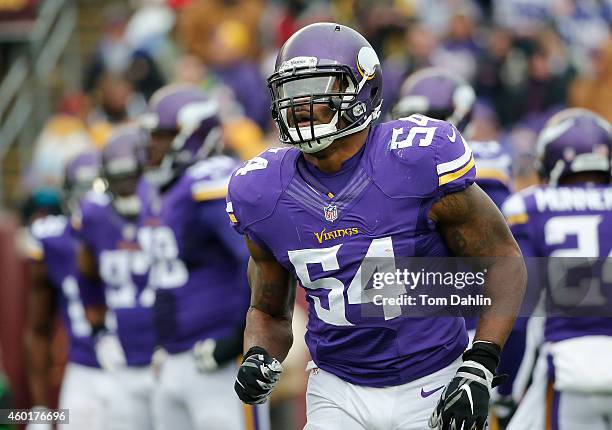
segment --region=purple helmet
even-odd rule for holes
[[[279,129],[281,142],[297,145],[300,150],[309,153],[314,153],[327,147],[336,139],[361,131],[379,116],[382,99],[382,72],[378,56],[367,40],[354,29],[334,23],[315,23],[307,26],[297,32],[285,42],[277,57],[275,71],[267,80],[272,99],[272,115]],[[334,115],[329,123],[317,124],[313,113],[315,104],[327,106]],[[341,117],[347,125],[340,128]]]
[[[145,146],[147,142],[146,133],[139,127],[132,125],[128,125],[116,129],[111,136],[101,152],[101,169],[102,175],[106,181],[113,206],[120,215],[130,219],[139,215],[141,204],[136,192],[138,183],[144,168],[145,156]]]
[[[612,129],[610,123],[600,116],[589,110],[580,108],[571,108],[562,111],[553,116],[539,134],[537,145],[537,151],[540,176],[551,185],[555,185],[564,177],[575,173],[586,172],[601,172],[610,175],[610,156],[612,148]]]
[[[172,84],[161,88],[153,94],[149,102],[149,112],[142,117],[141,125],[153,135],[149,144],[147,178],[157,185],[163,185],[171,181],[183,172],[185,168],[197,160],[204,158],[214,152],[221,151],[221,131],[218,113],[218,103],[209,97],[201,90],[194,86],[183,84]],[[167,135],[171,140],[171,146],[164,150],[158,160],[152,160],[151,144],[154,143],[155,134]]]
[[[78,204],[81,199],[92,187],[95,181],[99,177],[100,171],[100,161],[98,153],[92,150],[83,152],[77,155],[68,162],[64,169],[64,181],[63,185],[64,191],[64,203],[68,211],[71,212],[78,208]]]
[[[410,116],[416,112],[433,118],[447,121],[456,126],[459,131],[463,132],[470,120],[476,97],[474,90],[468,82],[454,74],[442,68],[433,67],[420,70],[410,75],[404,82],[401,88],[399,100],[393,108],[392,115],[394,119]]]

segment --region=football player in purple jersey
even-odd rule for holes
[[[153,373],[150,366],[155,340],[152,306],[156,295],[148,283],[150,258],[141,245],[139,230],[142,225],[140,196],[146,192],[146,183],[139,183],[144,167],[144,154],[147,134],[137,126],[131,125],[116,128],[101,152],[101,177],[107,182],[107,191],[103,193],[88,193],[82,201],[80,214],[74,223],[80,243],[78,257],[81,292],[87,304],[89,295],[105,295],[105,303],[86,307],[86,314],[94,330],[95,349],[100,366],[112,373],[113,378],[123,387],[113,397],[108,407],[109,429],[151,429],[153,425],[151,415],[151,399],[153,388]]]
[[[509,430],[543,430],[547,428],[562,430],[608,430],[612,421],[612,371],[610,367],[612,352],[612,318],[599,317],[600,313],[595,313],[600,300],[609,308],[609,289],[611,284],[608,257],[612,256],[612,188],[610,184],[610,155],[612,151],[612,129],[610,123],[590,110],[572,108],[562,111],[551,118],[539,135],[537,146],[541,177],[544,185],[527,188],[509,198],[502,208],[525,257],[552,257],[533,263],[542,268],[542,277],[530,276],[538,280],[538,284],[547,286],[547,311],[559,309],[552,304],[568,298],[569,291],[577,291],[584,299],[580,305],[594,305],[592,313],[583,312],[573,317],[561,317],[557,314],[544,318],[535,313],[528,326],[528,340],[533,331],[542,330],[542,343],[539,347],[539,356],[533,375],[526,371],[525,378],[533,380],[508,427]],[[561,281],[568,278],[585,286],[584,270],[576,272],[575,266],[585,264],[585,258],[602,258],[601,270],[589,269],[596,279],[589,279],[590,290],[580,292],[584,287],[570,287]],[[532,365],[527,362],[523,369],[532,369]]]
[[[458,131],[466,138],[473,153],[476,166],[476,183],[492,200],[499,209],[505,200],[510,196],[512,187],[511,155],[508,150],[497,141],[475,141],[470,139],[472,116],[476,99],[476,95],[471,85],[464,79],[443,68],[432,67],[419,70],[405,79],[400,91],[400,97],[391,114],[394,119],[404,118],[416,113],[425,115],[431,118],[447,121],[456,126]],[[518,318],[512,332],[508,338],[500,359],[499,371],[509,375],[508,380],[497,388],[494,399],[496,405],[495,414],[499,424],[504,427],[516,407],[511,395],[515,378],[525,350],[526,319]],[[478,317],[466,317],[466,327],[471,340],[475,337]]]
[[[78,155],[68,163],[65,169],[63,204],[65,214],[38,219],[31,226],[27,242],[28,268],[30,283],[27,323],[24,337],[26,349],[31,395],[34,406],[50,407],[50,352],[56,313],[60,315],[69,339],[68,363],[65,368],[58,407],[70,409],[70,428],[106,429],[106,406],[112,392],[112,379],[98,366],[91,337],[92,329],[87,320],[77,281],[77,263],[76,259],[77,241],[69,221],[70,214],[78,210],[80,199],[91,187],[99,172],[99,158],[96,152],[86,152]],[[51,425],[32,424],[32,429],[45,428],[51,429]]]
[[[512,177],[511,166],[511,157],[507,149],[495,141],[485,142],[471,140],[470,126],[476,99],[476,95],[471,85],[464,79],[443,68],[432,67],[420,70],[407,77],[401,87],[399,100],[392,110],[391,114],[393,119],[404,118],[416,113],[424,115],[435,119],[444,120],[454,125],[457,129],[468,141],[473,153],[477,168],[476,175],[476,182],[494,202],[499,208],[510,194]]]
[[[232,386],[242,345],[244,326],[249,294],[246,272],[248,252],[242,239],[227,222],[225,198],[230,175],[239,162],[224,154],[217,103],[196,87],[185,85],[169,85],[158,90],[151,98],[148,113],[142,120],[143,126],[150,131],[146,175],[152,186],[143,206],[145,213],[144,243],[152,259],[150,282],[156,291],[154,310],[156,328],[160,345],[169,354],[162,366],[154,395],[155,424],[161,429],[175,428],[196,429],[222,428],[226,429],[268,428],[267,408],[249,407],[245,409],[233,393]]]
[[[381,107],[382,73],[378,56],[364,37],[350,28],[334,23],[317,23],[297,31],[280,50],[274,74],[267,80],[272,94],[272,114],[280,132],[281,141],[292,147],[271,149],[245,163],[231,177],[226,210],[235,229],[245,235],[251,256],[249,271],[252,295],[245,333],[244,360],[236,378],[235,391],[245,403],[264,403],[282,373],[282,363],[292,343],[291,319],[295,292],[290,281],[295,276],[305,289],[310,310],[306,339],[312,358],[307,395],[307,429],[356,429],[379,428],[416,429],[483,428],[488,414],[490,390],[499,381],[495,377],[499,356],[521,302],[526,275],[520,251],[498,209],[475,183],[475,168],[471,150],[453,124],[419,115],[373,126]],[[362,290],[361,277],[369,278],[375,269],[363,264],[365,257],[433,257],[449,256],[497,257],[486,274],[486,292],[494,303],[482,312],[473,347],[465,352],[468,341],[462,317],[409,317],[411,310],[391,302],[383,306]],[[397,286],[397,297],[407,294],[402,284]]]

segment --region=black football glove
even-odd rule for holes
[[[281,363],[277,360],[273,358],[262,347],[251,347],[244,356],[244,360],[238,372],[235,383],[234,388],[238,396],[244,403],[251,404],[258,404],[265,403],[275,385],[278,381],[283,370]]]
[[[499,362],[500,347],[490,342],[476,341],[471,349],[463,354],[463,363],[452,380],[442,393],[440,400],[429,421],[429,428],[437,430],[486,430],[489,409],[490,393],[491,389],[501,384],[506,379],[507,375],[493,376]]]

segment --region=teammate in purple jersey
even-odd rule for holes
[[[98,366],[91,337],[92,329],[86,317],[77,282],[77,267],[76,256],[77,242],[69,222],[70,213],[78,210],[80,198],[90,188],[99,171],[98,155],[92,151],[78,155],[67,164],[65,171],[63,204],[65,215],[49,216],[37,220],[31,225],[27,243],[29,277],[31,284],[26,331],[24,335],[30,381],[30,391],[33,403],[41,407],[50,407],[49,388],[50,352],[56,313],[59,313],[69,339],[68,363],[64,372],[59,403],[59,408],[70,408],[70,428],[88,428],[101,430],[106,428],[104,405],[108,402],[112,390],[111,379]],[[48,428],[32,424],[32,428]]]
[[[139,230],[142,225],[139,193],[146,193],[146,182],[138,188],[144,165],[146,134],[137,126],[125,126],[115,130],[101,152],[101,176],[107,183],[107,193],[91,192],[84,198],[80,215],[74,224],[80,241],[79,266],[82,291],[85,299],[92,294],[105,296],[105,303],[87,307],[86,312],[94,331],[96,354],[101,365],[122,385],[123,389],[115,395],[109,405],[109,428],[130,428],[149,429],[153,427],[151,415],[151,394],[153,390],[153,373],[150,366],[155,340],[152,306],[155,298],[155,293],[148,283],[150,259],[140,243],[142,239]],[[113,319],[112,324],[105,324],[109,316]]]
[[[470,148],[452,124],[418,115],[372,127],[381,107],[382,75],[378,56],[364,37],[346,26],[319,22],[296,32],[279,51],[274,74],[268,80],[273,102],[271,111],[279,128],[281,140],[295,148],[271,149],[244,164],[231,177],[226,210],[234,227],[246,236],[251,257],[249,269],[252,296],[245,333],[245,354],[234,388],[245,403],[264,403],[282,373],[281,362],[292,344],[291,317],[295,292],[290,281],[295,276],[305,289],[310,306],[307,341],[313,359],[307,394],[307,429],[426,428],[483,428],[487,417],[490,389],[499,381],[494,378],[500,351],[511,328],[522,297],[525,275],[521,254],[497,208],[475,184],[474,162]],[[487,274],[487,292],[495,303],[482,314],[474,346],[460,357],[468,343],[462,318],[408,318],[409,310],[398,306],[379,306],[368,301],[360,282],[365,257],[456,256],[508,256],[491,265]],[[508,308],[500,309],[497,300],[503,301]]]
[[[248,415],[244,417],[242,405],[232,392],[232,383],[237,367],[236,360],[242,349],[244,323],[249,294],[245,273],[248,259],[248,252],[240,236],[228,225],[225,210],[225,198],[230,175],[237,166],[237,160],[223,154],[220,124],[217,104],[196,87],[182,85],[170,85],[157,91],[150,100],[150,113],[141,121],[150,132],[147,177],[153,185],[143,205],[146,217],[145,242],[152,260],[150,283],[156,289],[155,320],[160,344],[169,355],[163,365],[154,397],[155,422],[161,429],[174,428],[199,429],[217,428],[238,429],[255,427],[268,429],[266,408],[247,408]]]
[[[442,68],[432,67],[422,69],[407,77],[400,90],[400,98],[392,110],[392,118],[397,119],[417,113],[425,115],[431,118],[447,121],[454,125],[467,139],[473,154],[476,166],[476,183],[493,201],[499,209],[510,195],[512,187],[511,156],[508,150],[497,141],[470,141],[472,116],[477,96],[470,84],[462,78]],[[500,359],[499,371],[509,375],[508,380],[497,388],[494,398],[496,406],[495,411],[496,419],[502,427],[508,422],[515,407],[511,397],[514,381],[525,350],[526,319],[518,318],[512,332],[508,338]],[[471,342],[475,336],[478,317],[465,317],[466,326]]]
[[[456,126],[457,130],[467,139],[474,156],[477,169],[476,176],[476,182],[494,202],[499,208],[510,194],[512,177],[510,152],[498,142],[492,141],[483,142],[470,140],[470,125],[476,98],[475,92],[469,83],[462,78],[444,69],[436,67],[421,69],[407,78],[401,87],[399,100],[392,110],[393,120],[419,113],[435,119],[445,120]]]
[[[612,128],[606,120],[586,109],[567,109],[552,117],[540,134],[537,146],[541,176],[545,185],[527,188],[511,197],[504,205],[504,211],[512,230],[526,257],[608,257],[612,255],[612,188],[610,184],[610,155],[612,151]],[[612,372],[609,365],[612,354],[612,318],[586,317],[548,317],[545,322],[542,344],[532,383],[509,426],[509,430],[550,428],[558,430],[590,429],[599,430],[609,429],[612,421]],[[548,260],[544,285],[554,282],[550,276],[566,277],[572,273],[571,264],[577,260],[553,258]],[[610,284],[605,266],[588,296],[603,299],[602,290]],[[552,298],[552,290],[547,290],[548,301]],[[542,319],[535,315],[532,322]]]

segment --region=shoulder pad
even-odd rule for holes
[[[512,158],[508,150],[497,141],[489,141],[485,142],[477,141],[469,141],[470,149],[472,149],[477,168],[477,180],[485,180],[496,181],[510,188],[512,175]]]
[[[82,200],[81,205],[92,204],[100,206],[107,206],[110,202],[110,196],[104,192],[92,190],[87,192],[84,196]]]
[[[36,220],[32,225],[30,230],[35,239],[42,240],[54,237],[60,237],[64,232],[68,222],[66,217],[62,215],[50,215],[43,218]]]
[[[289,179],[292,164],[300,153],[297,149],[284,147],[285,148],[270,148],[259,155],[243,163],[231,176],[227,199],[227,211],[233,226],[241,233],[244,233],[244,228],[253,223],[271,215],[281,194]]]
[[[474,182],[475,176],[474,159],[470,148],[455,127],[447,122],[426,117],[417,113],[408,117],[378,125],[372,129],[369,145],[373,147],[370,151],[371,174],[376,184],[387,194],[393,197],[417,196],[430,197],[440,197],[445,194],[465,189]]]
[[[62,237],[68,226],[68,221],[66,217],[62,215],[49,215],[35,221],[27,231],[24,243],[24,250],[27,257],[33,260],[43,261],[45,253],[45,242]]]
[[[111,204],[111,199],[108,194],[97,191],[89,191],[80,202],[78,209],[71,214],[70,222],[74,231],[81,231],[84,225],[89,224],[93,220],[99,219],[100,217],[104,218],[107,216],[106,209]]]
[[[226,197],[229,180],[233,171],[238,165],[239,161],[227,156],[216,156],[198,162],[189,168],[186,173],[191,182],[190,186],[192,198],[198,202],[202,201],[222,199]]]
[[[536,210],[533,195],[534,191],[540,187],[535,186],[531,186],[516,193],[509,197],[502,205],[502,212],[510,226],[521,224],[525,224],[529,221],[530,215]]]

